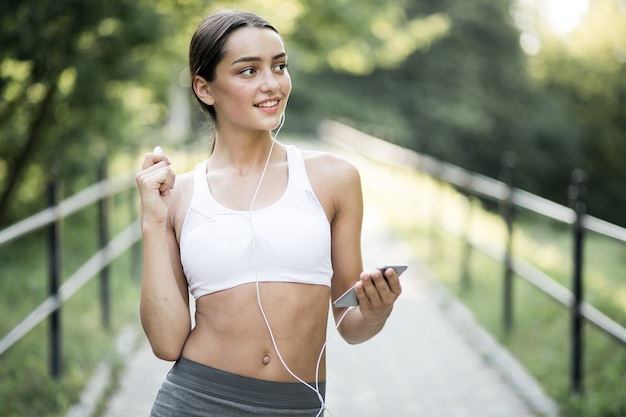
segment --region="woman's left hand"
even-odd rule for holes
[[[374,325],[385,321],[391,313],[394,304],[402,291],[398,275],[393,268],[388,268],[384,271],[376,270],[369,272],[362,272],[360,275],[360,280],[355,286],[355,291],[359,301],[359,306],[361,313],[368,323]]]

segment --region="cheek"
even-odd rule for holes
[[[290,76],[287,74],[281,81],[280,83],[282,92],[284,93],[286,97],[290,94],[292,87]]]
[[[215,105],[215,109],[238,108],[245,103],[250,101],[250,94],[243,88],[234,87],[236,88],[221,88],[217,90],[214,96],[215,100]]]

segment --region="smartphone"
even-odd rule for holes
[[[352,287],[342,295],[336,300],[332,303],[336,307],[343,307],[358,306],[359,304],[358,298],[357,298],[354,287]],[[382,272],[389,268],[393,268],[398,276],[399,276],[407,269],[407,265],[386,265],[376,268]],[[383,275],[384,278],[384,272]]]

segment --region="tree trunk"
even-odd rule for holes
[[[6,183],[0,197],[0,219],[6,218],[10,200],[20,181],[22,176],[29,164],[41,139],[41,134],[45,119],[53,103],[57,90],[56,83],[52,83],[49,87],[44,98],[40,103],[39,107],[35,116],[30,123],[28,138],[25,144],[15,159],[8,174]],[[0,220],[0,223],[4,222]]]

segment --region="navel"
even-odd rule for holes
[[[270,364],[271,360],[271,359],[269,355],[265,355],[262,360],[263,365],[266,366]]]

